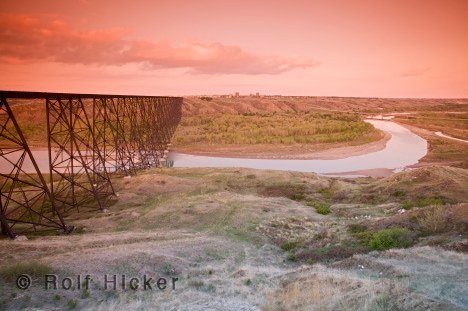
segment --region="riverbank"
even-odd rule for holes
[[[438,136],[434,131],[427,129],[414,126],[409,124],[404,120],[402,121],[396,118],[395,122],[413,132],[428,141],[428,152],[418,163],[411,166],[412,167],[448,166],[464,168],[468,168],[468,144],[464,142],[459,141]]]
[[[376,172],[381,176],[386,176],[389,171],[401,170],[408,166],[416,164],[427,152],[427,142],[423,139],[404,127],[393,122],[380,120],[369,120],[367,121],[378,129],[387,133],[390,137],[382,150],[359,155],[336,159],[270,159],[222,157],[214,157],[172,153],[169,156],[169,160],[173,162],[174,167],[186,167],[190,168],[201,167],[234,167],[290,171],[311,172],[322,174],[343,174],[347,172],[370,172],[370,174],[363,174],[367,176],[376,176]]]
[[[174,152],[194,155],[214,157],[242,158],[263,159],[291,159],[314,160],[320,159],[327,160],[341,159],[365,154],[382,150],[385,148],[386,144],[391,137],[388,133],[381,131],[379,132],[380,139],[369,143],[358,145],[328,144],[304,145],[244,145],[238,146],[234,145],[224,146],[208,146],[199,144],[180,147],[177,146],[173,148]]]

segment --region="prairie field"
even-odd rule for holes
[[[466,189],[468,174],[465,169],[442,167],[438,168],[420,168],[383,178],[334,179],[314,174],[243,169],[152,169],[130,178],[114,178],[118,199],[108,210],[75,213],[66,218],[77,228],[71,235],[31,235],[27,241],[0,239],[0,306],[5,309],[155,310],[446,310],[466,310],[468,291],[466,276],[468,257],[468,200]],[[155,290],[104,289],[103,276],[113,274],[140,277],[147,275],[152,277],[177,278],[176,289]],[[90,275],[93,279],[89,291],[82,288],[48,290],[43,289],[44,274],[54,273],[60,278]],[[18,290],[14,284],[16,276],[25,273],[32,277],[33,285],[27,290]]]

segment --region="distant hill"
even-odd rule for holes
[[[184,98],[183,113],[185,116],[209,114],[228,113],[236,114],[240,113],[271,112],[281,112],[321,110],[350,111],[364,113],[401,112],[414,111],[435,110],[446,111],[452,109],[459,111],[461,109],[468,111],[468,99],[413,99],[371,98],[339,97],[318,97],[272,96],[245,96],[231,97],[227,96],[223,97],[217,96],[189,96]]]

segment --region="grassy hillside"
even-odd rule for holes
[[[78,228],[69,236],[37,236],[25,241],[0,240],[0,308],[20,309],[23,305],[36,309],[64,309],[68,308],[100,310],[158,309],[169,310],[310,310],[311,305],[320,310],[463,310],[467,303],[466,273],[468,258],[468,199],[466,191],[468,170],[440,167],[417,169],[396,174],[388,178],[332,179],[314,174],[243,169],[152,169],[130,178],[115,178],[114,183],[119,194],[118,201],[105,212],[87,212],[71,215],[68,220]],[[104,274],[124,274],[128,277],[178,278],[176,290],[103,290]],[[93,278],[91,290],[43,290],[43,274],[52,272],[60,277],[90,274]],[[33,286],[26,291],[17,289],[14,277],[22,272],[33,277]]]

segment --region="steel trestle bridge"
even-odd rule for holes
[[[139,170],[159,166],[164,162],[169,143],[181,118],[182,97],[172,97],[111,95],[53,93],[0,91],[0,161],[1,165],[0,178],[0,223],[2,234],[13,237],[19,234],[51,230],[59,230],[69,234],[74,228],[66,224],[66,217],[70,212],[94,209],[106,209],[115,193],[110,176],[114,174],[134,175]],[[28,124],[21,124],[15,115],[15,104],[19,101],[32,101],[28,104],[44,104],[48,158],[48,172],[41,171],[22,128]],[[25,171],[27,165],[34,167]]]

